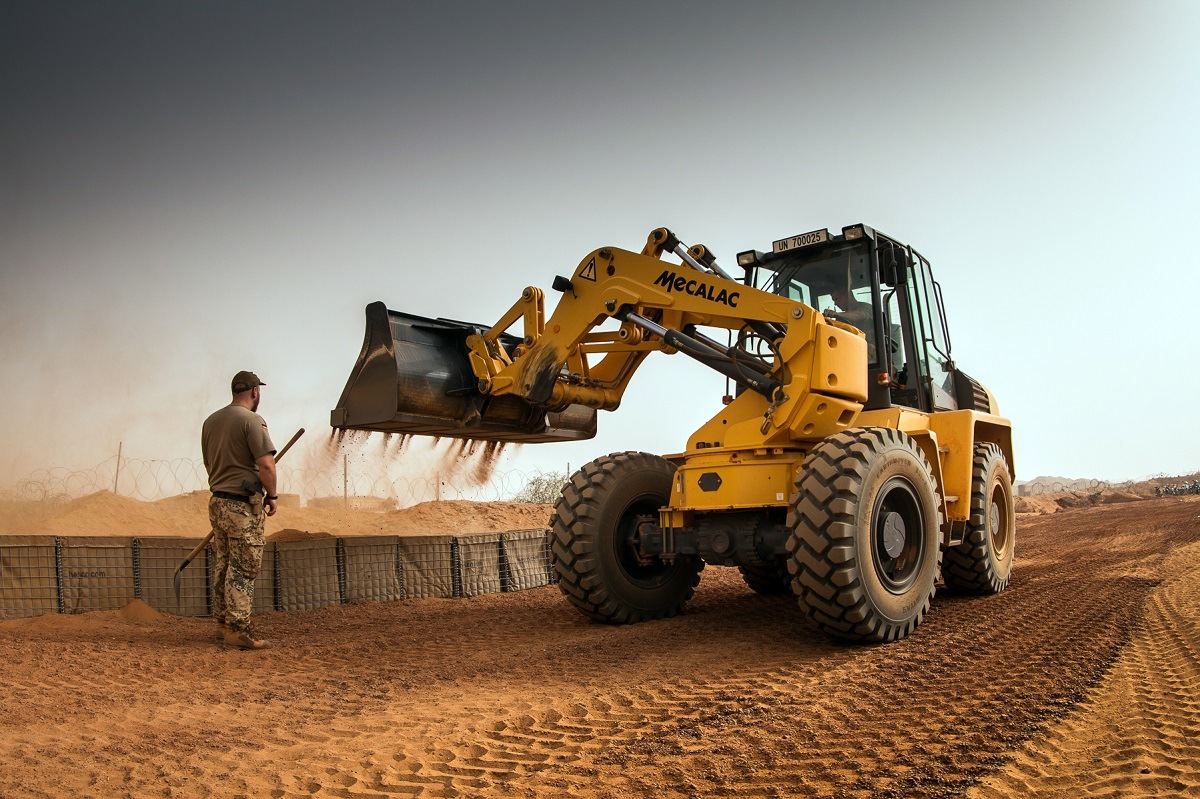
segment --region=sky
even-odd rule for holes
[[[539,2],[5,2],[0,13],[0,487],[45,467],[87,468],[115,455],[196,459],[203,417],[228,401],[229,380],[240,368],[256,371],[267,384],[261,409],[280,442],[300,425],[328,439],[329,417],[361,346],[365,304],[491,324],[531,285],[545,288],[601,245],[640,250],[650,229],[667,225],[687,244],[704,243],[731,267],[736,253],[808,230],[865,223],[915,247],[928,258],[943,289],[955,361],[991,390],[1014,427],[1016,474],[1116,480],[1200,470],[1200,376],[1195,368],[1197,256],[1191,244],[1200,216],[1200,53],[1194,46],[1200,11],[1196,2],[609,2],[598,4]],[[506,453],[502,468],[555,470],[619,450],[682,451],[689,434],[720,409],[725,379],[682,357],[657,354],[642,365],[617,412],[602,414],[594,441],[525,446]]]

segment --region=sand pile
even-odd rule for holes
[[[271,534],[267,534],[267,540],[282,543],[309,540],[319,538],[329,538],[333,536],[325,532],[313,532],[288,528]]]
[[[550,505],[510,502],[474,502],[462,500],[436,502],[426,502],[388,514],[389,520],[389,533],[398,533],[402,530],[422,533],[455,532],[467,533],[539,528],[548,526],[552,509]]]
[[[548,505],[508,502],[449,501],[425,502],[409,508],[386,512],[336,508],[283,507],[265,523],[269,539],[291,541],[320,536],[466,534],[546,527],[552,508]],[[142,502],[103,491],[63,504],[12,502],[0,503],[0,535],[119,536],[168,536],[201,537],[209,531],[208,511],[209,491],[198,491],[154,502]]]
[[[1056,512],[1060,507],[1051,495],[1037,495],[1039,496],[1025,497],[1019,496],[1014,498],[1014,508],[1017,514],[1044,514]]]
[[[1019,514],[1041,514],[1054,513],[1064,509],[1086,508],[1103,505],[1142,501],[1145,497],[1131,491],[1114,489],[1106,489],[1090,493],[1078,492],[1062,492],[1026,497],[1016,497],[1014,503],[1015,511]]]
[[[147,623],[159,621],[165,618],[164,615],[140,599],[135,599],[119,610],[118,612],[122,618],[131,623]]]
[[[42,506],[38,503],[12,503],[13,507],[0,509],[0,534],[43,534],[85,536],[130,536],[135,535],[188,536],[207,532],[207,506],[208,492],[198,492],[153,503],[148,503],[115,495],[108,491],[102,491],[59,505]]]
[[[546,527],[552,510],[550,505],[509,502],[479,502],[463,500],[447,500],[439,502],[425,502],[405,509],[383,512],[335,508],[280,508],[274,517],[267,520],[268,537],[288,531],[302,531],[310,533],[327,533],[335,536],[358,535],[403,535],[466,534]]]
[[[135,599],[117,610],[94,611],[76,614],[49,613],[44,615],[0,621],[4,629],[23,632],[34,636],[52,640],[74,633],[97,634],[118,634],[123,630],[127,631],[131,627],[144,627],[150,625],[172,625],[175,617],[161,613],[140,599]],[[0,796],[8,796],[1,789]]]
[[[1130,491],[1112,489],[1099,492],[1098,504],[1112,504],[1143,500],[1146,498]]]
[[[1131,492],[1111,489],[1107,489],[1090,493],[1068,493],[1053,495],[1060,508],[1074,508],[1091,507],[1104,504],[1115,504],[1134,501],[1141,501],[1145,498]]]

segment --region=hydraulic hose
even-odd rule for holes
[[[774,397],[781,384],[747,364],[736,363],[725,353],[674,329],[664,327],[631,311],[625,311],[616,317],[626,321],[660,337],[666,344],[728,377],[748,389],[760,394],[770,400]]]

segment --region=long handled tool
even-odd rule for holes
[[[215,535],[215,531],[211,529],[208,534],[179,565],[176,569],[173,578],[173,583],[177,610],[181,601],[181,588],[182,572],[205,548]],[[305,428],[300,428],[278,453],[275,457],[276,464],[305,432]]]

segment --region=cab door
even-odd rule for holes
[[[884,275],[882,299],[886,331],[891,331],[887,345],[893,354],[892,403],[929,412],[958,409],[954,387],[954,369],[940,288],[934,279],[928,261],[909,247],[881,238],[879,244],[880,271]]]

